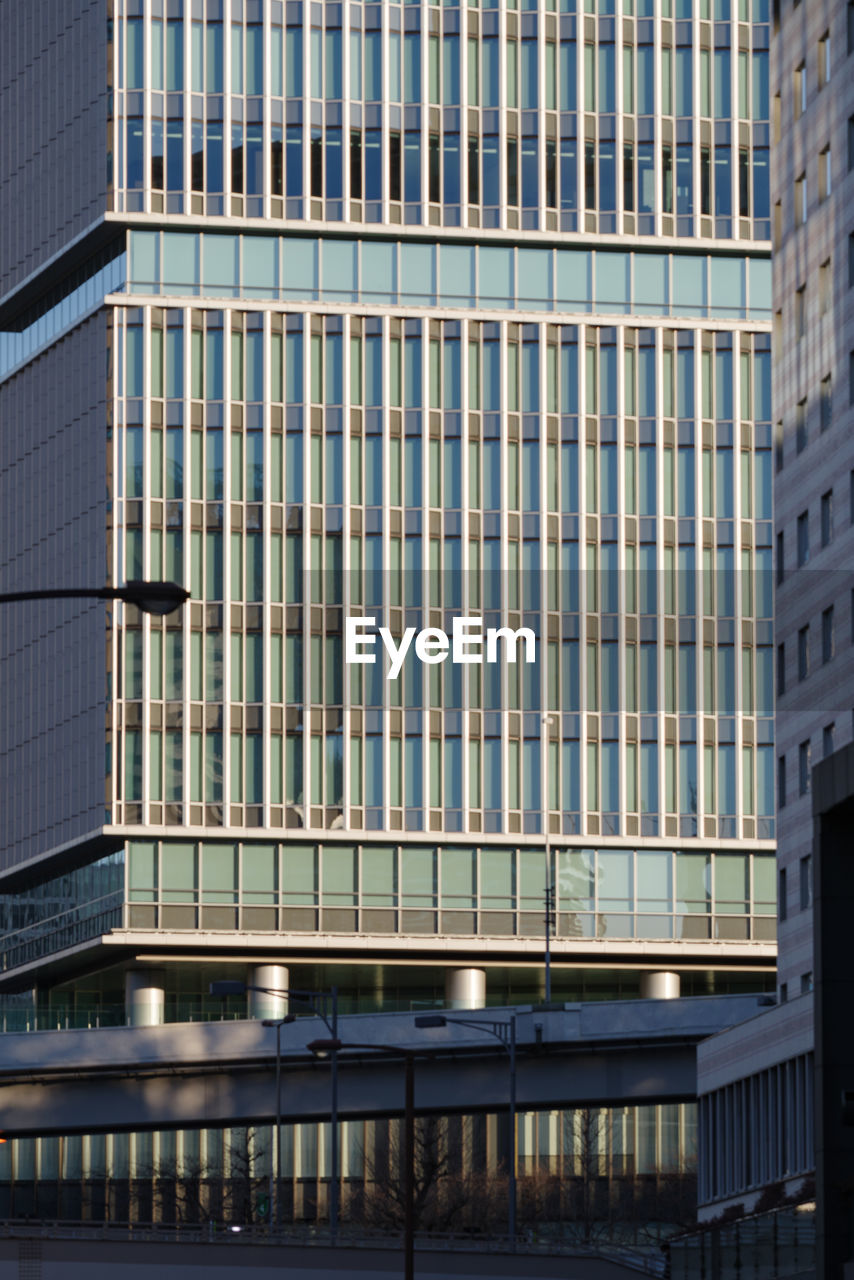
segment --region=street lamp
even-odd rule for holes
[[[262,1024],[266,1028],[276,1027],[276,1066],[275,1071],[276,1107],[275,1134],[276,1162],[275,1175],[271,1159],[270,1184],[270,1217],[271,1227],[274,1222],[277,1228],[281,1226],[280,1198],[279,1189],[281,1174],[282,1155],[281,1136],[281,1028],[294,1022],[296,1018],[294,1014],[288,1014],[279,1019],[263,1019]]]
[[[337,1040],[338,1014],[338,988],[333,986],[329,992],[315,992],[296,989],[279,989],[250,984],[237,980],[218,980],[209,985],[209,994],[216,997],[241,996],[250,991],[285,998],[307,1008],[322,1020],[333,1040]],[[332,1243],[337,1239],[339,1212],[339,1198],[338,1071],[337,1054],[332,1052],[331,1073],[330,1166],[329,1226]],[[275,1200],[277,1225],[281,1224],[279,1185],[281,1177],[281,1111],[280,1080],[281,1066],[280,1027],[295,1020],[291,1014],[279,1019],[262,1019],[262,1025],[277,1028],[276,1087],[277,1118],[276,1124],[277,1172],[275,1181],[276,1193]]]
[[[498,1040],[509,1054],[509,1115],[510,1141],[508,1187],[508,1233],[511,1251],[516,1251],[516,1214],[517,1202],[516,1167],[517,1139],[516,1130],[517,1075],[516,1060],[516,1013],[511,1013],[508,1019],[484,1020],[453,1017],[449,1018],[444,1015],[422,1015],[415,1018],[416,1028],[458,1025],[483,1030]]]
[[[542,816],[544,827],[546,868],[545,911],[545,1004],[551,1003],[551,940],[555,909],[555,886],[552,874],[550,827],[548,756],[549,741],[548,736],[548,726],[558,720],[556,712],[542,715],[541,722],[545,732],[545,747],[543,755],[542,781]]]
[[[404,1161],[405,1183],[404,1222],[404,1280],[414,1280],[415,1159],[414,1126],[414,1064],[417,1050],[394,1046],[341,1041],[334,1037],[330,1039],[319,1039],[308,1043],[306,1047],[319,1058],[330,1054],[334,1065],[339,1051],[343,1049],[359,1049],[403,1057],[405,1065],[404,1117]],[[421,1027],[432,1027],[444,1025],[444,1018],[439,1015],[424,1015],[415,1019],[415,1025]]]
[[[154,616],[165,616],[175,611],[189,599],[190,592],[174,582],[132,580],[120,587],[43,589],[0,593],[0,604],[46,599],[89,598],[108,600],[120,600]]]

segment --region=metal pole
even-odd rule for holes
[[[282,1154],[281,1131],[281,1043],[280,1043],[282,1023],[280,1021],[277,1026],[276,1051],[276,1159],[275,1182],[275,1220],[277,1228],[281,1228],[281,1174]]]
[[[414,1108],[414,1053],[405,1052],[405,1104],[404,1119],[405,1141],[405,1209],[404,1236],[404,1280],[414,1280],[415,1173]]]
[[[514,1014],[510,1019],[509,1036],[510,1070],[509,1117],[510,1124],[509,1145],[509,1166],[508,1189],[509,1194],[508,1217],[508,1232],[510,1239],[510,1248],[513,1253],[516,1249],[516,1202],[517,1196],[516,1173],[517,1146],[516,1095],[516,1018]]]
[[[331,1243],[335,1244],[337,1240],[339,1213],[339,1130],[338,1107],[338,1051],[333,1050],[331,1056],[331,1134],[330,1169],[331,1179],[329,1205]],[[332,1040],[338,1040],[338,987],[332,987],[331,992],[332,1014]]]

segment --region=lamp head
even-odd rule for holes
[[[331,1053],[341,1049],[344,1043],[339,1039],[325,1038],[314,1040],[308,1043],[306,1047],[311,1052],[318,1058],[326,1058]]]
[[[154,616],[165,616],[175,611],[189,599],[191,593],[183,587],[173,582],[132,580],[117,590],[117,596],[126,603],[134,604],[141,610]]]

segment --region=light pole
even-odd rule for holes
[[[405,1066],[404,1113],[404,1280],[414,1280],[415,1175],[414,1110],[414,1062],[418,1050],[396,1046],[351,1042],[343,1042],[336,1038],[316,1040],[308,1043],[306,1047],[317,1056],[323,1057],[330,1053],[334,1063],[336,1054],[343,1049],[369,1050],[404,1058]],[[421,1019],[415,1018],[416,1026],[441,1026],[445,1020],[438,1015],[424,1015]]]
[[[281,1132],[281,1027],[295,1021],[295,1015],[289,1014],[280,1019],[264,1019],[261,1024],[266,1027],[276,1027],[276,1107],[275,1134],[276,1164],[274,1173],[272,1159],[270,1177],[270,1221],[272,1226],[274,1222],[278,1229],[281,1225],[280,1184],[282,1159]]]
[[[315,992],[288,988],[280,989],[248,984],[238,980],[221,980],[210,984],[209,991],[213,997],[241,996],[250,991],[286,998],[307,1008],[324,1023],[332,1039],[337,1041],[338,1016],[338,988],[333,986],[328,992]],[[338,1072],[337,1051],[331,1052],[330,1177],[329,1215],[330,1235],[333,1245],[337,1240],[339,1213],[339,1197]],[[277,1064],[276,1073],[277,1115],[277,1151],[276,1204],[277,1222],[279,1221],[280,1199],[278,1188],[281,1175],[280,1050],[280,1028],[277,1032]],[[262,1025],[280,1027],[294,1019],[287,1016],[282,1019],[262,1020]]]
[[[547,713],[542,716],[542,724],[545,731],[542,776],[542,816],[545,840],[546,876],[545,899],[545,1004],[551,1003],[551,939],[554,920],[555,896],[555,888],[552,872],[549,793],[548,752],[549,745],[548,726],[558,720],[557,713]]]
[[[512,1013],[507,1020],[486,1020],[451,1017],[443,1015],[426,1015],[415,1018],[415,1027],[459,1025],[485,1031],[500,1042],[509,1055],[509,1116],[510,1138],[508,1185],[508,1233],[511,1251],[516,1252],[516,1213],[517,1205],[516,1160],[517,1149],[516,1118],[517,1069],[516,1064],[516,1014]]]
[[[42,589],[0,593],[0,604],[26,601],[86,598],[109,600],[118,600],[135,605],[144,612],[157,616],[165,616],[176,610],[189,599],[191,592],[173,582],[152,582],[141,580],[131,580],[121,587]]]

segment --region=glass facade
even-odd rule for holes
[[[522,939],[541,934],[545,885],[557,885],[557,952],[574,963],[600,945],[643,963],[650,939],[700,965],[702,943],[717,944],[725,965],[760,965],[772,957],[774,800],[767,0],[525,0],[463,5],[114,0],[110,37],[109,195],[114,245],[83,280],[69,273],[0,345],[3,385],[94,310],[106,323],[106,560],[109,579],[178,579],[191,590],[189,606],[162,620],[119,605],[108,617],[104,830],[126,848],[102,914],[77,911],[76,888],[30,920],[9,898],[6,969],[112,928],[180,931],[307,935],[362,933],[417,944],[425,937]],[[384,665],[345,662],[346,620],[366,615],[395,636],[465,616],[535,637],[535,661],[426,665],[411,655],[394,680]]]
[[[9,1139],[0,1152],[0,1205],[8,1217],[165,1224],[263,1223],[269,1216],[269,1191],[274,1177],[286,1230],[325,1219],[329,1189],[330,1135],[328,1123],[283,1124],[281,1134],[281,1162],[276,1170],[276,1133],[270,1124],[228,1128]],[[647,1243],[651,1227],[674,1228],[682,1219],[696,1184],[696,1104],[685,1103],[518,1113],[517,1135],[518,1216],[520,1227],[579,1218],[579,1202],[586,1202],[586,1220],[618,1217],[621,1243]],[[505,1114],[486,1113],[419,1120],[419,1159],[441,1151],[440,1184],[446,1206],[456,1217],[455,1229],[482,1229],[486,1220],[498,1234],[506,1228],[507,1190],[502,1175],[506,1167],[508,1127]],[[371,1225],[369,1197],[387,1195],[386,1187],[398,1181],[400,1121],[381,1119],[340,1123],[341,1224],[348,1229]],[[441,1221],[430,1221],[434,1172],[424,1172],[419,1227],[442,1231]]]
[[[412,229],[524,230],[767,240],[770,236],[768,78],[769,0],[518,0],[465,5],[415,2],[318,6],[258,0],[169,8],[136,0],[117,0],[113,66],[115,90],[110,130],[113,211],[355,224],[400,224]]]

